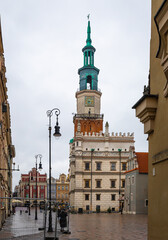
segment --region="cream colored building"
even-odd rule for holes
[[[167,49],[168,43],[168,0],[152,0],[151,29],[150,54],[150,75],[148,87],[145,87],[144,95],[142,97],[134,106],[136,110],[136,115],[144,125],[144,133],[148,135],[149,148],[148,179],[149,180],[148,187],[148,199],[149,203],[148,208],[148,240],[168,240],[168,232],[167,228],[168,224],[168,152],[168,53]]]
[[[129,150],[130,146],[134,146],[134,135],[129,133],[128,134],[122,133],[109,134],[109,124],[106,122],[104,134],[103,132],[103,114],[100,113],[101,103],[101,97],[102,93],[98,87],[98,79],[99,69],[94,66],[94,57],[95,49],[91,44],[91,40],[90,33],[91,35],[90,20],[88,22],[86,46],[82,49],[84,57],[84,66],[78,70],[78,73],[80,78],[79,89],[76,93],[77,107],[77,114],[75,114],[73,119],[74,125],[74,138],[70,140],[70,167],[69,171],[70,177],[70,204],[72,209],[79,212],[86,211],[106,211],[109,207],[113,211],[118,211],[123,200],[124,196],[125,178],[124,173],[126,169],[126,163],[129,156]]]

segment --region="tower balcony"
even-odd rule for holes
[[[86,91],[87,90],[92,91],[96,91],[102,93],[100,88],[99,88],[96,90],[88,88],[86,89],[80,90],[80,88],[77,88],[76,94],[82,91]]]
[[[75,114],[73,118],[73,120],[77,118],[84,119],[102,119],[103,121],[104,114],[91,114],[87,113],[89,114]]]

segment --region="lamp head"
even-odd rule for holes
[[[39,170],[40,170],[44,169],[42,168],[42,164],[40,160],[39,166]]]
[[[55,137],[60,137],[61,136],[60,129],[60,128],[57,124],[55,127],[55,131],[53,135]]]
[[[54,132],[53,136],[57,138],[61,136],[59,124],[58,126],[58,115],[59,115],[56,111],[56,126],[53,128],[55,128],[55,132]]]

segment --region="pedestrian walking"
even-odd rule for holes
[[[15,212],[15,206],[12,206],[12,213],[14,216]]]
[[[61,232],[63,232],[65,227],[67,227],[67,218],[66,220],[67,216],[67,213],[63,208],[60,213],[60,222]]]

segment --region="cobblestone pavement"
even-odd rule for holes
[[[117,213],[110,213],[112,214],[104,213],[93,213],[91,214],[70,214],[70,228],[71,234],[62,234],[59,230],[58,232],[59,240],[147,240],[147,215],[121,215]],[[13,239],[24,240],[40,240],[44,239],[44,231],[38,231],[38,227],[42,227],[43,223],[43,213],[38,212],[38,220],[34,220],[34,214],[32,213],[30,217],[26,212],[21,215],[17,212],[14,216],[11,216],[7,219],[3,228],[0,232],[0,239],[9,240]]]

